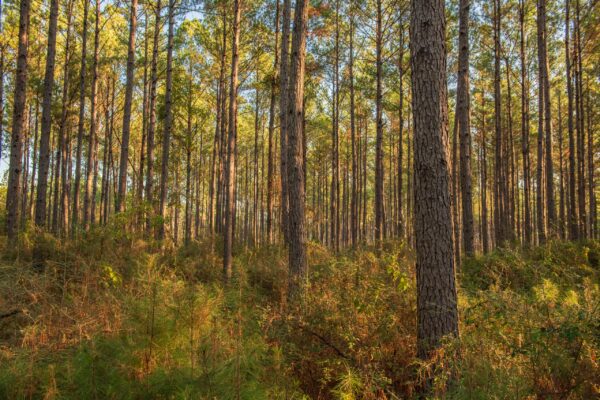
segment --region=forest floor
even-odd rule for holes
[[[310,283],[303,305],[286,304],[286,253],[281,247],[239,248],[234,263],[236,280],[227,288],[222,288],[219,245],[208,240],[177,249],[159,250],[157,244],[128,236],[117,226],[98,229],[75,241],[64,241],[25,232],[16,247],[7,248],[5,238],[0,238],[0,399],[392,399],[413,397],[425,376],[434,376],[431,398],[470,399],[523,399],[530,398],[591,399],[600,397],[600,242],[554,243],[526,250],[520,249],[501,250],[465,261],[458,274],[461,340],[449,340],[440,351],[440,362],[422,363],[415,358],[416,297],[413,252],[402,243],[388,242],[380,253],[369,247],[334,255],[319,245],[309,245]],[[36,239],[49,257],[45,271],[35,271],[31,266],[31,247]]]

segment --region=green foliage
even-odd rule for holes
[[[401,243],[387,242],[382,250],[363,248],[334,255],[322,246],[309,245],[311,281],[302,303],[287,302],[286,250],[275,245],[237,250],[234,283],[222,288],[219,243],[208,239],[177,249],[160,249],[156,244],[113,232],[128,225],[124,220],[80,236],[76,241],[58,241],[30,230],[24,232],[19,251],[5,252],[0,271],[0,310],[19,310],[18,314],[0,321],[0,398],[15,399],[275,399],[284,398],[357,399],[412,398],[429,378],[432,398],[479,399],[562,398],[589,399],[599,395],[600,296],[597,242],[555,243],[527,250],[501,250],[465,261],[460,274],[461,339],[448,341],[433,360],[424,363],[415,358],[416,307],[413,253]],[[42,246],[49,257],[43,273],[30,268],[32,243]]]

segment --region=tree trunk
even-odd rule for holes
[[[280,70],[280,127],[281,131],[280,138],[280,168],[281,190],[280,200],[281,202],[281,227],[285,243],[289,244],[288,234],[287,230],[289,226],[288,215],[288,185],[287,181],[288,175],[288,161],[287,157],[288,151],[288,136],[287,129],[289,125],[287,120],[288,114],[288,97],[287,95],[290,91],[289,81],[290,79],[289,75],[290,61],[289,51],[291,7],[291,0],[283,0],[283,16],[282,37]]]
[[[460,231],[459,208],[459,199],[458,188],[459,184],[458,157],[458,119],[456,118],[457,112],[455,115],[452,135],[451,164],[451,192],[452,214],[453,239],[455,262],[457,266],[461,266],[461,242]]]
[[[60,184],[58,184],[59,179],[57,179],[54,185],[54,195],[52,232],[57,235],[63,230],[68,230],[68,203],[66,204],[62,201],[61,184],[62,186],[62,191],[66,191],[67,178],[66,169],[66,148],[68,144],[67,124],[68,110],[70,102],[70,80],[69,69],[71,53],[70,52],[71,35],[72,31],[71,27],[73,12],[73,0],[69,0],[67,6],[67,30],[65,46],[65,52],[61,108],[61,117],[59,122],[58,141],[58,146],[56,152],[55,176],[60,176]],[[60,196],[61,201],[58,200]]]
[[[404,26],[401,19],[399,27],[400,31],[400,45],[398,61],[399,83],[399,126],[398,149],[397,174],[397,197],[396,201],[397,212],[396,235],[400,238],[405,238],[405,221],[403,215],[403,176],[404,172],[403,168],[404,124],[404,88],[403,84],[404,74],[404,49],[405,45],[404,32]]]
[[[500,45],[501,15],[500,0],[494,0],[494,87],[495,143],[494,186],[494,229],[496,246],[501,246],[507,238],[506,225],[506,206],[504,199],[506,188],[505,176],[503,172],[503,162],[505,153],[503,136],[502,119],[501,85],[500,68],[500,54],[501,50]]]
[[[349,8],[350,17],[349,48],[349,79],[350,101],[350,120],[351,142],[352,171],[351,178],[350,221],[351,241],[352,247],[356,246],[358,242],[359,219],[358,215],[358,183],[359,171],[358,162],[359,154],[357,153],[356,134],[355,97],[354,74],[354,31],[355,27],[354,10],[354,2],[351,0]],[[403,75],[400,71],[400,77]],[[400,147],[403,145],[400,142]]]
[[[568,197],[568,214],[569,236],[569,240],[577,240],[579,237],[576,194],[575,183],[576,185],[575,162],[575,143],[573,117],[573,98],[572,73],[570,35],[571,28],[570,25],[570,6],[571,0],[565,0],[565,55],[567,94],[568,98],[568,124],[569,162]]]
[[[445,34],[446,28],[444,2],[440,0],[412,0],[411,5],[411,58],[413,93],[415,191],[415,222],[417,286],[417,346],[419,358],[427,358],[438,347],[442,338],[447,335],[458,336],[458,318],[452,235],[450,189],[448,162],[448,114],[446,80],[446,55]]]
[[[288,164],[289,200],[289,267],[290,271],[289,278],[289,296],[294,297],[301,294],[301,290],[308,278],[306,251],[304,187],[303,156],[303,114],[306,46],[308,11],[308,0],[296,0],[294,26],[292,42],[287,120],[288,126]]]
[[[486,116],[485,108],[486,104],[485,99],[485,95],[482,91],[481,96],[482,103],[481,107],[482,111],[481,136],[481,164],[480,168],[481,172],[481,217],[482,249],[484,253],[490,252],[490,243],[488,223],[488,208],[487,193],[488,185],[487,178],[488,174],[487,163],[487,150],[486,127]]]
[[[525,5],[525,0],[520,0],[519,14],[520,34],[520,50],[521,72],[521,133],[523,165],[524,209],[524,240],[526,245],[532,244],[531,197],[530,157],[529,140],[529,110],[528,83],[527,79],[525,37],[524,20],[526,12]]]
[[[538,0],[538,22],[537,26],[538,30],[538,50],[539,84],[540,96],[543,100],[543,105],[540,101],[540,114],[539,118],[542,118],[541,110],[543,109],[543,116],[545,140],[545,163],[546,191],[545,195],[546,203],[546,211],[548,235],[555,238],[557,228],[556,223],[556,209],[554,193],[554,181],[552,151],[552,131],[551,108],[549,74],[547,50],[546,2],[548,0]]]
[[[7,213],[6,221],[8,240],[15,241],[18,232],[19,216],[19,210],[21,195],[22,156],[23,150],[23,134],[25,122],[26,110],[26,98],[28,75],[27,65],[28,53],[28,36],[31,0],[21,0],[20,5],[19,30],[17,61],[17,68],[15,73],[15,77],[13,109],[13,118],[11,136],[11,145],[6,209]]]
[[[55,65],[57,25],[59,0],[51,0],[49,22],[47,51],[45,73],[43,94],[42,113],[39,160],[39,167],[36,199],[35,224],[39,227],[44,227],[46,219],[46,201],[48,174],[50,155],[50,141],[52,117],[52,95],[54,83],[54,73]]]
[[[154,170],[154,139],[156,127],[156,99],[157,95],[158,67],[158,52],[161,24],[160,20],[161,14],[161,1],[157,0],[155,14],[155,24],[154,29],[151,68],[149,106],[149,117],[146,148],[147,152],[146,160],[147,164],[146,173],[145,197],[150,209],[146,219],[146,235],[150,235],[152,216],[154,209],[153,182],[154,178],[153,174]]]
[[[331,166],[332,170],[331,180],[330,203],[330,217],[331,221],[330,230],[330,238],[329,242],[334,251],[339,251],[340,229],[340,202],[339,163],[339,0],[335,1],[335,36],[333,68],[333,76],[332,109],[333,113],[332,118],[332,162]]]
[[[127,171],[129,156],[130,126],[133,91],[134,84],[136,31],[137,21],[137,8],[138,0],[131,0],[130,19],[126,76],[125,96],[123,116],[123,122],[121,146],[118,191],[115,206],[115,211],[120,213],[125,211],[125,205],[127,185]]]
[[[474,252],[474,240],[473,215],[471,178],[471,145],[470,122],[470,96],[469,73],[469,22],[470,0],[461,0],[459,7],[459,58],[457,92],[457,113],[460,141],[460,164],[462,212],[462,228],[464,248],[466,255],[472,255]]]
[[[90,0],[84,0],[83,28],[82,33],[81,67],[79,77],[79,116],[77,141],[75,175],[73,203],[72,219],[73,227],[72,231],[75,233],[79,220],[79,209],[81,185],[81,164],[85,117],[85,85],[87,70],[86,66],[87,52],[87,35],[88,13]]]
[[[376,149],[375,172],[375,242],[381,242],[384,237],[384,212],[383,195],[384,191],[383,186],[384,181],[383,158],[383,133],[382,102],[383,98],[382,89],[382,70],[383,66],[382,61],[383,43],[382,22],[382,0],[377,0],[376,44]]]
[[[280,8],[280,1],[276,0],[275,31],[274,58],[273,75],[271,83],[271,92],[269,112],[268,143],[268,157],[267,190],[267,211],[266,230],[268,244],[273,242],[273,208],[274,186],[274,166],[275,162],[274,157],[274,140],[275,118],[276,96],[277,87],[279,62],[279,50],[278,46],[279,32]]]
[[[232,254],[234,235],[235,205],[236,163],[237,115],[237,104],[239,61],[240,22],[241,12],[240,0],[234,0],[234,11],[231,74],[230,87],[229,118],[227,149],[227,158],[225,176],[225,185],[226,189],[225,198],[225,217],[223,271],[224,282],[228,284],[232,275]]]
[[[580,19],[580,1],[576,0],[575,38],[575,59],[576,63],[575,67],[575,96],[576,118],[577,142],[578,190],[579,222],[580,237],[587,238],[587,224],[585,192],[585,161],[583,116],[583,112],[582,65],[582,61]]]
[[[558,131],[559,153],[559,208],[558,231],[560,235],[560,239],[565,241],[567,234],[566,236],[565,223],[565,204],[564,181],[564,173],[563,150],[563,140],[562,117],[562,105],[560,91],[558,93]]]
[[[96,154],[97,118],[97,93],[98,67],[99,35],[100,0],[96,0],[95,22],[94,41],[94,49],[92,65],[91,98],[91,112],[87,159],[86,182],[84,202],[84,219],[83,223],[86,230],[87,230],[92,219],[92,205],[93,201],[92,197],[94,190],[94,176],[96,160]]]
[[[159,226],[158,237],[161,240],[165,238],[165,226],[166,210],[168,201],[167,197],[168,193],[167,182],[168,184],[168,172],[172,124],[173,124],[172,106],[173,64],[174,19],[175,0],[170,0],[168,10],[168,30],[167,53],[166,83],[165,94],[165,116],[163,126],[162,150],[160,188],[160,206],[159,208],[161,221]]]

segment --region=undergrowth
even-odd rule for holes
[[[315,243],[309,246],[310,283],[302,304],[286,303],[286,250],[274,245],[236,249],[234,282],[226,289],[221,284],[220,242],[208,239],[177,249],[129,235],[117,222],[111,227],[99,228],[75,240],[60,240],[27,232],[21,235],[18,247],[7,246],[3,237],[0,271],[0,345],[0,399],[392,399],[416,397],[425,376],[433,377],[429,398],[472,399],[524,399],[531,398],[588,399],[600,397],[600,288],[600,245],[596,242],[574,243],[555,242],[534,249],[508,249],[465,260],[459,279],[460,341],[449,341],[442,349],[444,363],[429,364],[416,360],[416,296],[413,252],[401,243],[387,243],[381,252],[367,247],[335,255]],[[44,271],[32,269],[31,252],[33,242],[42,247],[48,259]]]

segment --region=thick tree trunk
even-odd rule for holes
[[[135,60],[135,52],[137,17],[137,8],[138,0],[132,0],[130,14],[127,64],[126,75],[125,98],[123,116],[123,121],[121,147],[119,173],[119,178],[118,191],[115,206],[115,211],[120,213],[125,211],[125,205],[127,185],[127,172],[129,157],[130,125],[134,82]]]
[[[308,0],[296,0],[294,27],[292,41],[287,121],[288,125],[288,161],[289,197],[289,267],[290,271],[289,278],[289,293],[291,297],[301,294],[301,290],[308,278],[306,251],[304,188],[305,187],[303,167],[303,116],[306,44],[308,12]]]
[[[11,143],[6,210],[7,214],[6,219],[7,234],[10,241],[15,240],[18,232],[18,227],[20,214],[19,210],[21,195],[22,158],[23,148],[23,134],[25,123],[26,109],[26,96],[28,76],[27,64],[28,54],[28,35],[30,15],[30,0],[21,0],[20,4],[19,31],[17,61],[17,68],[15,74],[15,78],[13,108],[13,118],[11,136]]]
[[[446,80],[445,12],[443,0],[412,0],[411,5],[411,55],[415,154],[414,158],[415,176],[415,222],[417,286],[417,345],[419,358],[427,358],[445,335],[458,336],[458,318],[452,235],[450,187],[448,163],[448,114]]]
[[[52,97],[54,82],[54,78],[56,47],[56,38],[59,0],[51,0],[50,8],[46,62],[43,95],[41,133],[40,140],[39,167],[37,187],[35,217],[35,224],[39,227],[44,227],[46,219],[46,203],[49,163],[50,159],[50,141],[52,117]]]

